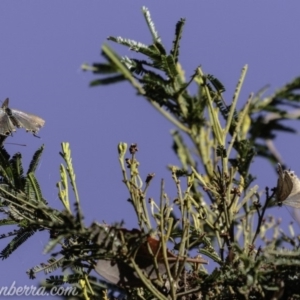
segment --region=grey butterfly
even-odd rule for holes
[[[300,208],[300,181],[299,179],[294,172],[294,171],[283,170],[280,164],[278,162],[278,179],[276,193],[276,197],[279,204],[280,205],[284,204],[296,208]]]
[[[15,109],[8,108],[9,101],[8,97],[3,103],[2,107],[0,109],[0,135],[8,135],[12,134],[12,132],[16,131],[16,127],[19,128],[24,128],[28,131],[33,133],[35,136],[39,129],[44,126],[45,122],[42,118],[32,114],[23,112]]]

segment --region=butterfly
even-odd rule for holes
[[[294,172],[294,171],[287,170],[283,170],[280,164],[278,162],[278,179],[276,193],[276,197],[279,204],[280,205],[284,204],[295,208],[300,208],[300,181],[299,179]]]
[[[32,132],[35,137],[39,129],[44,126],[45,122],[43,119],[35,115],[14,109],[8,108],[9,101],[8,97],[3,103],[2,107],[0,109],[0,134],[5,136],[10,135],[16,130],[16,126],[18,128],[25,128],[27,132]]]
[[[95,266],[95,271],[109,282],[121,286],[138,287],[143,286],[142,282],[135,270],[124,261],[122,245],[121,240],[126,240],[126,248],[128,251],[127,255],[134,254],[134,260],[137,265],[150,280],[156,280],[158,275],[154,266],[154,257],[156,257],[157,267],[158,271],[161,275],[166,273],[167,271],[161,246],[161,242],[157,239],[148,235],[143,234],[140,230],[136,229],[128,230],[124,228],[116,228],[105,226],[99,224],[93,228],[94,233],[97,237],[96,244],[106,247],[111,246],[112,253],[115,253],[111,259],[98,259],[98,260]],[[167,249],[165,253],[171,269],[175,266],[176,261],[182,261],[200,264],[205,264],[208,262],[201,257],[197,258],[185,258],[179,257]]]

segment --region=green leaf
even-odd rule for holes
[[[27,174],[32,173],[34,173],[35,172],[38,165],[40,161],[41,156],[44,150],[44,145],[42,145],[34,154],[30,163],[29,166],[27,173]]]
[[[0,253],[0,258],[5,259],[7,258],[19,247],[29,238],[35,233],[35,230],[29,228],[25,230],[22,230]]]
[[[119,76],[106,77],[108,78],[94,80],[90,82],[90,86],[93,87],[101,85],[105,85],[114,84],[118,82],[120,82],[126,80],[126,78],[122,75],[117,75]]]
[[[183,27],[185,23],[185,19],[183,18],[182,18],[177,22],[175,32],[175,38],[173,42],[173,46],[170,52],[174,59],[175,63],[179,62],[178,61],[179,53],[180,44],[180,41],[182,37],[182,35]]]

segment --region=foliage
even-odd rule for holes
[[[47,275],[58,269],[64,271],[62,276],[49,276],[43,284],[48,288],[65,284],[76,285],[80,293],[75,299],[113,299],[120,298],[137,299],[292,299],[300,297],[296,282],[299,277],[299,240],[290,227],[290,233],[285,233],[274,218],[265,216],[266,210],[276,204],[276,190],[267,188],[264,194],[258,192],[258,186],[253,184],[255,177],[251,172],[251,163],[256,154],[266,158],[273,164],[279,161],[273,142],[279,131],[294,132],[293,128],[283,125],[284,120],[299,118],[299,113],[289,112],[289,108],[298,108],[300,77],[294,80],[270,96],[263,97],[264,89],[255,95],[251,94],[242,108],[238,111],[237,104],[248,66],[243,68],[230,105],[226,102],[223,95],[225,88],[217,78],[197,67],[189,80],[185,79],[184,72],[179,62],[180,44],[185,20],[181,19],[176,25],[175,36],[170,53],[165,48],[147,9],[142,9],[154,42],[149,46],[129,39],[109,37],[109,39],[146,56],[145,60],[120,57],[105,44],[102,48],[102,53],[107,62],[84,65],[84,69],[105,76],[91,82],[91,86],[105,85],[127,80],[133,88],[177,128],[172,133],[174,143],[173,148],[182,166],[170,166],[170,174],[177,192],[177,198],[172,202],[164,190],[164,181],[161,182],[160,199],[156,200],[146,196],[154,174],[149,174],[144,182],[140,177],[136,143],[129,146],[125,143],[118,144],[119,159],[124,183],[128,190],[130,203],[135,211],[138,229],[129,230],[122,227],[122,223],[109,225],[96,223],[89,227],[85,226],[68,142],[62,144],[61,155],[65,163],[60,166],[60,181],[57,185],[60,199],[65,207],[63,211],[54,210],[46,203],[34,173],[43,149],[39,148],[34,155],[28,171],[24,174],[21,161],[21,154],[9,155],[4,148],[0,148],[0,210],[7,217],[1,220],[0,226],[15,224],[19,229],[0,236],[0,238],[15,236],[1,252],[1,258],[6,258],[38,230],[49,231],[49,242],[44,251],[53,255],[47,263],[28,269],[28,275],[33,279],[40,270]],[[197,92],[194,96],[186,89],[192,84],[197,85]],[[93,276],[92,269],[111,282]],[[215,266],[211,273],[205,265],[208,261]],[[70,186],[74,196],[73,208]],[[193,149],[186,146],[191,140]],[[59,251],[54,252],[54,247],[59,247]],[[290,248],[284,251],[283,246]]]

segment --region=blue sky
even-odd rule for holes
[[[46,148],[37,175],[45,197],[52,207],[63,208],[57,196],[56,184],[59,179],[60,143],[65,141],[70,143],[80,197],[87,226],[94,220],[112,222],[123,219],[128,227],[136,226],[133,210],[126,200],[128,195],[123,184],[117,156],[117,145],[120,141],[138,144],[141,176],[145,178],[148,173],[154,172],[156,177],[149,191],[149,197],[158,197],[160,178],[166,178],[166,191],[172,200],[177,192],[165,167],[169,164],[177,165],[178,161],[171,148],[172,142],[170,131],[174,127],[160,115],[126,83],[106,87],[89,88],[89,81],[96,78],[80,69],[81,64],[103,61],[99,55],[101,46],[108,36],[120,36],[151,44],[151,37],[141,12],[143,4],[148,7],[164,44],[170,49],[174,34],[176,22],[182,17],[186,18],[181,47],[181,62],[188,78],[199,64],[205,72],[215,75],[227,87],[226,100],[230,101],[242,68],[247,63],[249,68],[240,99],[241,107],[249,94],[270,83],[268,94],[300,74],[299,10],[300,4],[295,1],[284,2],[264,1],[259,2],[233,1],[154,2],[150,1],[73,1],[0,1],[0,38],[0,100],[10,97],[10,107],[39,115],[46,120],[45,126],[40,132],[41,140],[20,130],[9,141],[28,144],[26,148],[7,144],[7,149],[11,154],[21,150],[26,165],[35,151],[43,142]],[[38,281],[29,281],[25,271],[47,259],[40,254],[48,239],[47,233],[38,233],[8,259],[1,262],[1,285],[9,285],[15,280],[18,285],[34,284]],[[300,174],[299,156],[299,135],[279,135],[276,144],[286,164]],[[258,176],[256,183],[262,189],[266,186],[275,187],[277,175],[268,163],[256,158],[251,168]],[[120,55],[135,57],[135,53],[131,52],[126,47],[116,46]],[[290,217],[285,209],[274,208],[272,212]],[[1,250],[9,240],[0,240]],[[294,121],[295,127],[299,129],[299,124]]]

